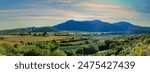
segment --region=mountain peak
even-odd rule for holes
[[[86,21],[95,22],[100,22],[102,21],[97,19],[95,20],[89,20],[83,21],[71,20],[65,21],[68,22],[88,22]]]
[[[68,20],[67,22],[71,21],[69,22],[74,21],[76,20]]]
[[[118,22],[113,24],[123,26],[130,26],[128,27],[134,26],[134,25],[128,22]]]
[[[101,22],[101,20],[92,20],[95,22]]]
[[[127,24],[134,25],[128,22],[122,21],[123,22],[118,22],[113,24]]]

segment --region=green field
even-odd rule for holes
[[[79,46],[61,46],[63,47],[59,47],[59,49],[64,51],[77,49],[81,47]]]

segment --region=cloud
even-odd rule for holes
[[[49,4],[68,4],[74,1],[72,0],[42,0],[37,3]]]
[[[0,13],[25,13],[32,12],[32,10],[0,10]]]
[[[71,3],[73,1],[71,0],[57,0],[58,2],[63,3]]]
[[[87,19],[93,17],[90,15],[84,14],[79,12],[69,11],[62,10],[50,9],[52,10],[48,10],[42,11],[45,13],[36,13],[38,14],[33,13],[32,15],[27,15],[23,16],[25,15],[21,16],[16,16],[15,18],[29,19],[62,19],[60,20],[68,19],[66,20],[73,19],[79,19],[77,20],[83,19]],[[35,10],[31,11],[34,12],[38,12]]]
[[[30,4],[25,4],[25,6],[32,6],[27,9],[9,10],[0,10],[0,13],[9,14],[10,16],[16,14],[14,15],[17,15],[10,18],[25,19],[52,19],[67,20],[71,19],[82,20],[96,19],[109,20],[113,19],[114,21],[117,18],[136,18],[141,16],[141,14],[129,8],[127,8],[119,6],[108,4],[99,3],[91,2],[86,2],[82,1],[77,3],[70,3],[74,0],[41,0],[43,1],[38,1],[41,2],[41,5],[38,5],[38,2],[36,3]],[[68,6],[67,8],[62,6],[62,8],[58,8],[57,5],[60,3],[68,3],[67,6]],[[45,5],[45,3],[55,3],[56,1],[56,5],[55,6],[49,5]]]
[[[84,9],[88,12],[89,11],[90,12],[94,12],[98,14],[107,15],[105,16],[113,15],[115,18],[115,16],[126,17],[133,17],[138,16],[141,14],[139,13],[134,11],[134,10],[127,8],[119,6],[108,4],[96,3],[88,2],[84,2],[80,4],[81,7],[82,5]]]
[[[136,7],[138,8],[136,9],[130,6],[126,6],[118,4],[119,5],[113,5],[113,3],[108,3],[110,4],[105,3],[101,3],[102,0],[26,0],[22,1],[18,2],[20,3],[10,2],[10,4],[1,4],[0,7],[0,20],[1,20],[0,24],[4,25],[5,26],[14,24],[12,27],[16,25],[16,24],[21,25],[25,27],[28,25],[29,26],[38,26],[53,25],[58,24],[64,21],[72,19],[77,20],[90,20],[97,19],[108,22],[113,22],[126,21],[130,22],[134,24],[145,25],[149,26],[150,20],[150,14],[148,13],[142,13],[144,12],[139,13],[139,11],[138,11],[140,7]],[[140,8],[144,8],[144,10],[148,9],[146,5],[144,4],[141,5],[144,6]],[[131,7],[132,8],[127,8],[127,7]]]

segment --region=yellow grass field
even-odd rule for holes
[[[30,42],[34,43],[35,42],[44,42],[52,40],[64,40],[73,38],[70,36],[56,36],[44,37],[40,37],[26,36],[19,36],[15,37],[12,37],[6,38],[0,41],[0,43],[10,43],[8,42],[13,43],[18,43],[22,42],[26,43]]]

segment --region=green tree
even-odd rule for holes
[[[77,50],[76,53],[77,54],[84,54],[84,52],[83,48],[81,48]]]
[[[42,35],[43,36],[48,36],[48,33],[47,32],[43,32]]]
[[[52,53],[51,51],[51,56],[67,56],[67,54],[65,52],[58,49],[56,51],[55,49]]]
[[[66,56],[75,56],[76,55],[75,50],[68,50],[64,52],[68,55]]]
[[[50,54],[50,50],[46,49],[35,48],[37,49],[33,49],[29,50],[26,54],[25,52],[25,56],[49,56]]]
[[[83,47],[84,53],[85,55],[92,54],[93,54],[99,51],[98,47],[95,45],[91,45],[87,47]]]

